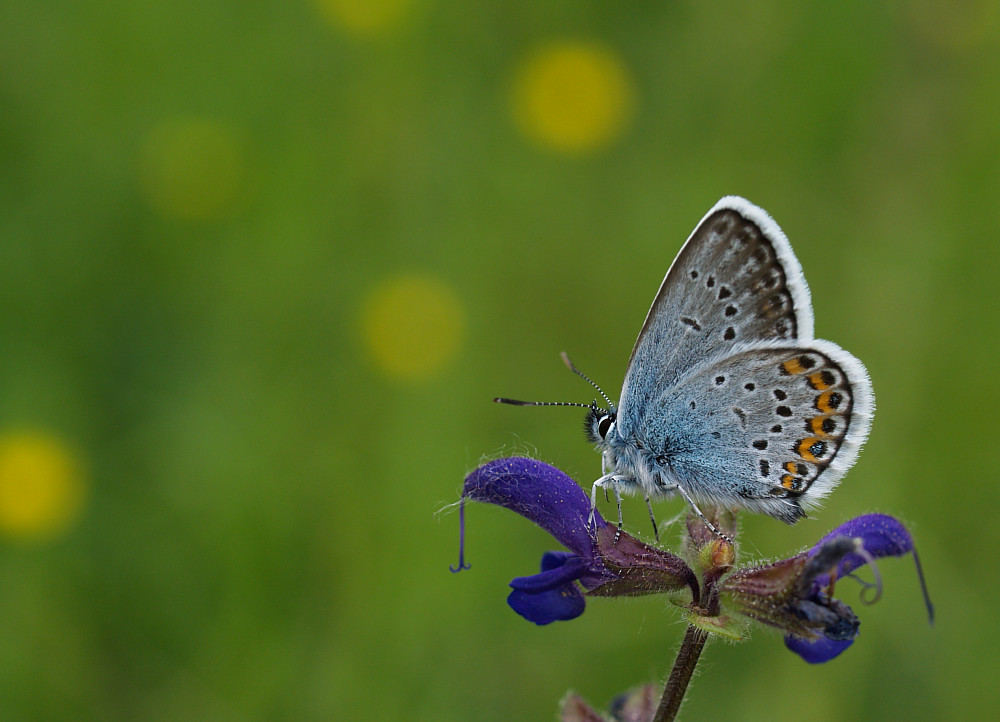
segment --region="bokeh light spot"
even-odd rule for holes
[[[192,221],[210,220],[223,216],[231,210],[244,188],[244,161],[242,144],[234,130],[218,121],[201,118],[176,118],[164,122],[152,130],[145,143],[140,160],[140,172],[143,189],[151,206],[164,217]]]
[[[59,535],[78,519],[82,509],[85,487],[80,461],[65,443],[56,437],[40,432],[7,432],[0,435],[0,532],[10,537],[26,539],[47,539]]]
[[[366,301],[362,313],[362,323],[365,345],[375,364],[388,375],[405,380],[422,380],[440,372],[456,353],[460,345],[464,326],[464,314],[458,298],[449,286],[434,277],[414,274],[388,279],[374,289]]]
[[[610,48],[597,43],[560,41],[542,47],[524,60],[515,74],[512,91],[512,110],[518,127],[531,139],[549,148],[568,153],[586,153],[604,148],[620,136],[631,119],[635,104],[633,82],[619,55]]]
[[[334,25],[340,27],[360,36],[368,37],[378,35],[402,23],[411,10],[412,0],[316,0],[318,7],[325,18]]]

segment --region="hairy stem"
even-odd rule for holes
[[[689,625],[667,682],[659,706],[651,722],[672,722],[676,717],[703,650],[708,639],[709,633],[693,625]],[[717,583],[723,572],[721,567],[706,575],[702,600],[705,605],[704,612],[706,616],[718,616],[720,609],[720,601]]]
[[[693,626],[689,625],[654,718],[652,722],[672,722],[676,717],[688,686],[708,637],[708,633]]]

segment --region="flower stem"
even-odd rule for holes
[[[709,637],[709,633],[693,625],[689,625],[667,682],[659,706],[651,722],[671,722],[675,719],[702,652]],[[720,609],[720,600],[717,585],[721,573],[721,569],[706,576],[703,598],[705,616],[718,616]]]
[[[689,625],[657,710],[652,722],[672,722],[676,717],[688,686],[708,637],[708,633],[694,626]]]

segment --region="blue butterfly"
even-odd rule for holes
[[[611,489],[620,503],[620,493],[642,493],[647,501],[679,494],[703,517],[697,502],[767,514],[792,524],[827,496],[855,461],[868,434],[875,404],[870,379],[861,361],[832,342],[814,338],[810,294],[799,263],[785,235],[765,211],[737,196],[721,199],[699,223],[675,259],[659,289],[631,353],[618,405],[606,398],[609,408],[578,404],[589,408],[584,429],[602,453],[602,475],[593,485],[593,501],[600,487]]]

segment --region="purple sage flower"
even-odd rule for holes
[[[843,539],[857,540],[857,550],[849,552],[839,560],[835,569],[827,574],[815,577],[809,589],[809,600],[820,604],[825,598],[825,592],[835,581],[878,558],[888,556],[901,556],[912,552],[930,620],[932,624],[934,611],[927,593],[922,571],[912,537],[900,521],[888,515],[872,513],[849,520],[829,533],[806,553],[812,561],[822,556],[825,549],[829,549]],[[835,627],[813,640],[787,634],[785,645],[809,663],[821,663],[831,660],[843,652],[853,643],[855,634],[843,639],[838,638],[843,632]]]
[[[853,519],[834,529],[809,550],[793,557],[770,564],[737,570],[722,582],[719,590],[739,613],[785,631],[785,645],[809,663],[821,663],[832,660],[852,645],[859,631],[859,620],[850,607],[832,596],[835,581],[878,558],[913,553],[930,617],[933,622],[933,608],[928,597],[912,538],[902,523],[890,516],[882,514],[868,514]]]
[[[513,457],[490,462],[475,470],[466,478],[462,498],[499,505],[520,514],[547,531],[569,551],[549,551],[542,556],[540,573],[512,580],[508,603],[518,614],[539,625],[578,617],[585,609],[584,591],[603,596],[638,595],[688,588],[698,591],[694,573],[679,557],[646,545],[624,533],[617,534],[595,509],[591,522],[591,502],[579,485],[556,467],[529,458]],[[461,543],[458,571],[466,566],[464,559],[464,504],[461,513]]]

